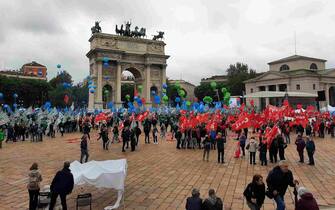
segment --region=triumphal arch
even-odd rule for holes
[[[161,94],[162,86],[166,81],[166,62],[169,56],[165,54],[165,44],[162,40],[164,32],[160,32],[151,39],[147,39],[144,28],[140,29],[136,26],[134,31],[130,30],[131,23],[127,22],[123,30],[123,24],[119,30],[117,25],[115,30],[116,34],[112,34],[102,33],[98,21],[92,28],[92,35],[89,40],[90,44],[90,51],[85,55],[89,58],[90,80],[95,89],[89,92],[89,98],[88,109],[98,109],[107,108],[107,103],[111,102],[118,107],[122,104],[121,97],[121,84],[125,82],[121,76],[123,71],[128,71],[132,73],[134,77],[134,85],[136,89],[140,86],[142,90],[139,97],[146,99],[146,105],[150,107],[152,98],[151,94],[151,90],[155,90],[157,94]],[[108,93],[107,98],[104,93]]]

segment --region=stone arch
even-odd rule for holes
[[[143,70],[140,66],[136,66],[131,64],[127,64],[123,65],[123,66],[121,74],[124,71],[128,71],[132,73],[134,76],[136,81],[137,80],[142,80],[144,79],[144,75]]]
[[[286,64],[284,64],[280,66],[280,71],[283,71],[288,70],[291,68]]]
[[[310,65],[310,69],[313,70],[317,70],[318,68],[316,64],[314,63],[313,63]]]
[[[103,108],[107,109],[108,107],[108,105],[107,104],[112,101],[113,101],[113,89],[111,85],[107,84],[105,84],[102,89],[103,103]]]

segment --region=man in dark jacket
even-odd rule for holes
[[[287,146],[282,135],[278,135],[277,138],[278,144],[278,148],[279,156],[280,160],[285,160],[285,149]]]
[[[283,161],[280,161],[278,166],[275,167],[270,171],[266,180],[268,188],[268,191],[267,196],[274,199],[277,205],[277,210],[285,210],[285,207],[284,196],[286,192],[288,186],[295,187],[295,185],[298,184],[298,180],[294,180],[292,172],[288,169],[288,164],[286,160],[281,160]]]
[[[308,154],[309,160],[309,165],[313,165],[315,164],[314,162],[314,158],[315,146],[314,142],[311,138],[307,137],[306,148]]]
[[[296,139],[295,143],[297,147],[297,149],[300,159],[300,161],[298,162],[303,163],[304,163],[304,150],[306,145],[304,140],[301,135],[298,135],[297,139]]]
[[[55,206],[58,195],[60,196],[62,207],[63,210],[67,210],[66,197],[66,196],[72,192],[74,184],[74,179],[70,169],[70,162],[66,161],[62,170],[57,172],[57,173],[52,182],[50,187],[51,193],[51,199],[50,203],[49,210],[53,210],[54,206]]]
[[[150,141],[150,137],[149,139],[151,127],[151,121],[150,123],[149,119],[146,119],[144,122],[143,128],[144,126],[145,140],[146,145],[148,143],[149,145]]]
[[[124,129],[122,131],[122,142],[123,140],[122,152],[125,152],[125,147],[127,144],[127,148],[128,148],[131,135],[131,133],[129,129],[129,127],[124,127]]]
[[[201,210],[202,206],[202,199],[200,198],[200,194],[199,190],[194,188],[192,191],[192,197],[188,197],[186,203],[186,210]]]
[[[295,210],[319,210],[318,204],[313,196],[307,189],[303,187],[299,187],[299,188],[295,194]],[[300,199],[298,201],[297,195],[299,195]]]
[[[222,199],[216,196],[214,189],[210,189],[209,192],[209,197],[206,199],[205,200],[202,205],[202,210],[222,210],[223,208],[223,203]]]
[[[80,149],[81,147],[81,154],[80,163],[82,163],[85,156],[85,162],[89,161],[88,160],[89,155],[88,152],[88,146],[87,141],[88,137],[87,134],[84,134],[81,140]]]
[[[175,132],[175,137],[177,141],[177,145],[176,148],[179,149],[180,149],[181,141],[182,134],[180,130],[181,129],[177,129],[176,134]]]
[[[219,131],[218,136],[216,140],[217,141],[218,157],[218,163],[220,163],[220,160],[222,164],[225,163],[224,160],[224,143],[226,143],[226,139],[224,135],[223,137],[222,135]]]

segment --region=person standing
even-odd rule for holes
[[[277,205],[277,210],[285,210],[285,207],[284,196],[288,187],[288,186],[295,187],[295,185],[300,183],[296,180],[294,180],[293,175],[286,160],[279,161],[279,165],[274,167],[269,173],[266,180],[268,188],[268,190],[266,194],[270,199],[274,199]]]
[[[252,210],[260,210],[264,202],[265,198],[265,185],[263,182],[263,177],[260,175],[257,174],[253,176],[253,178],[252,182],[248,184],[243,194],[245,197],[246,198],[248,207]]]
[[[306,145],[304,140],[301,135],[298,135],[297,139],[296,139],[295,143],[297,147],[297,149],[299,156],[300,160],[299,161],[300,163],[304,163],[304,150]]]
[[[29,194],[29,210],[36,210],[38,203],[38,197],[40,189],[40,182],[42,181],[42,177],[38,169],[38,164],[34,162],[30,168],[30,171],[28,175],[28,182],[27,187]]]
[[[53,210],[56,203],[57,197],[60,196],[62,208],[63,210],[67,210],[66,196],[72,192],[74,185],[74,179],[70,169],[70,162],[66,161],[65,163],[64,161],[64,165],[63,169],[57,172],[52,182],[50,187],[51,193],[51,199],[49,207],[49,210]]]
[[[117,126],[115,125],[112,132],[113,132],[113,139],[112,143],[115,143],[113,142],[118,143],[119,141],[119,131]]]
[[[225,136],[222,136],[222,133],[219,132],[217,138],[217,143],[218,159],[218,163],[220,163],[221,161],[222,164],[225,163],[224,160],[224,144],[226,143],[226,139]]]
[[[315,165],[314,158],[315,148],[315,144],[312,138],[311,137],[307,137],[306,148],[309,159],[309,161],[308,165]]]
[[[5,135],[3,127],[0,127],[0,150],[2,147],[2,142],[4,141],[5,137]]]
[[[85,164],[88,160],[89,155],[88,150],[88,145],[87,141],[88,137],[87,134],[86,135],[85,133],[81,139],[80,147],[81,149],[81,154],[80,163],[83,163],[84,156],[85,158]]]
[[[132,153],[134,151],[135,151],[136,146],[137,144],[136,135],[135,131],[136,133],[136,127],[135,127],[131,129],[130,132],[130,144]]]
[[[208,193],[209,195],[210,196],[206,199],[204,201],[202,205],[202,210],[223,210],[224,208],[223,202],[222,199],[216,196],[215,191],[214,189],[210,189]]]
[[[241,148],[243,157],[245,156],[245,151],[246,137],[244,134],[245,133],[242,133],[239,138],[240,148]]]
[[[166,128],[164,123],[162,123],[160,127],[160,134],[161,140],[166,140]]]
[[[152,131],[153,139],[154,144],[158,144],[158,130],[156,126],[154,126]]]
[[[256,153],[258,145],[254,137],[251,137],[250,141],[248,145],[248,146],[250,157],[249,156],[250,161],[250,165],[253,164],[255,165],[256,163],[255,159],[256,157]]]
[[[149,120],[147,118],[144,122],[143,128],[144,127],[145,138],[145,142],[146,144],[150,144],[150,139],[149,135],[150,137],[151,124]]]
[[[123,141],[122,152],[125,152],[125,147],[127,143],[127,147],[126,148],[130,147],[129,146],[129,142],[131,134],[129,130],[129,127],[124,127],[124,129],[122,131],[122,139]]]
[[[108,129],[106,124],[102,124],[100,131],[99,136],[97,140],[99,140],[101,138],[103,142],[103,150],[108,150],[108,143],[109,139],[108,136]]]
[[[181,129],[177,129],[175,133],[175,137],[177,141],[177,146],[176,147],[177,149],[181,149],[180,145],[181,147],[181,140],[182,134],[180,130]]]
[[[135,130],[136,136],[136,144],[138,147],[139,140],[139,136],[140,136],[142,132],[140,128],[139,129],[139,124],[137,121],[136,124]]]
[[[287,146],[287,144],[286,144],[282,135],[278,135],[277,137],[278,145],[278,151],[280,160],[285,160],[285,150]]]
[[[271,163],[277,163],[278,151],[278,141],[276,137],[275,137],[271,143],[270,146],[269,150],[270,160]]]
[[[204,149],[203,156],[203,160],[205,160],[205,156],[206,156],[206,160],[209,161],[209,154],[211,147],[211,142],[208,136],[209,135],[206,135],[204,141],[203,140]]]
[[[192,191],[192,197],[188,197],[186,201],[186,207],[185,205],[186,210],[201,210],[202,208],[202,199],[200,197],[200,193],[198,189],[194,188]]]
[[[265,140],[264,142],[260,141],[259,145],[260,159],[262,167],[263,165],[267,166],[267,143]]]

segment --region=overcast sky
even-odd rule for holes
[[[243,62],[260,72],[268,70],[267,62],[294,54],[294,34],[296,30],[297,44],[297,54],[327,59],[327,68],[335,67],[335,1],[297,0],[196,0],[185,1],[173,0],[93,0],[37,0],[5,0],[0,2],[0,69],[18,69],[25,63],[34,60],[48,67],[49,79],[57,73],[56,65],[61,64],[64,69],[70,72],[76,82],[80,81],[88,75],[88,60],[85,55],[89,49],[90,29],[95,20],[101,20],[102,32],[109,33],[114,33],[115,24],[121,24],[130,19],[134,26],[145,27],[148,35],[155,34],[157,30],[165,31],[166,53],[172,57],[168,60],[167,77],[174,79],[184,79],[197,84],[204,78],[224,73],[230,63]]]

